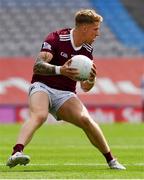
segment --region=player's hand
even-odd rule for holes
[[[90,81],[94,81],[96,77],[97,73],[96,66],[93,62],[93,65],[91,71],[90,76],[88,80]]]
[[[61,71],[61,75],[67,76],[69,78],[73,80],[76,80],[76,76],[80,75],[79,74],[79,70],[76,68],[74,68],[70,67],[71,62],[72,60],[71,59],[69,60],[62,66],[61,65],[60,73]]]
[[[94,86],[96,78],[97,73],[95,64],[93,64],[90,75],[88,79],[89,80],[81,81],[81,87],[85,93],[86,92],[87,92]]]

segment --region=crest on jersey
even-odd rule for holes
[[[60,55],[66,58],[68,58],[68,54],[64,53],[66,52],[61,52]]]
[[[45,42],[42,44],[42,49],[46,49],[51,50],[51,45],[49,43]]]

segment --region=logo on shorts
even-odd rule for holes
[[[36,88],[34,87],[36,86],[31,86],[29,90],[29,94],[30,96],[31,91]]]

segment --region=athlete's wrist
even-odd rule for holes
[[[55,71],[56,75],[60,75],[61,74],[60,70],[61,66],[55,66]]]

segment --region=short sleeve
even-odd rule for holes
[[[42,44],[41,50],[39,51],[44,52],[42,51],[53,53],[51,54],[55,54],[56,48],[57,50],[58,38],[58,34],[55,32],[51,33],[46,37],[46,38]]]

